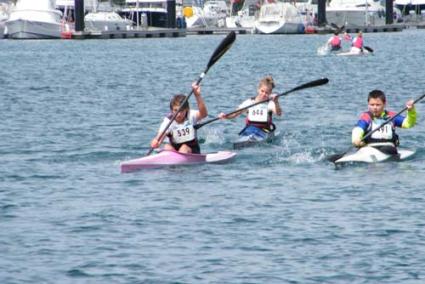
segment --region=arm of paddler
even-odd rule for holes
[[[353,128],[352,133],[352,144],[357,147],[361,147],[365,145],[365,142],[362,140],[365,132],[364,131],[363,129],[357,126]]]
[[[407,111],[407,115],[403,121],[402,126],[402,128],[409,128],[413,127],[416,123],[417,115],[415,107],[414,106],[409,110]]]

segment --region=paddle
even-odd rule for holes
[[[303,89],[319,86],[327,83],[330,81],[326,78],[322,78],[317,80],[306,83],[296,87],[286,92],[277,95],[276,97],[284,96],[296,91]],[[269,99],[255,103],[252,104],[243,108],[238,109],[227,114],[225,115],[228,116],[237,113],[250,108],[256,105],[266,102],[270,101],[272,99]],[[216,117],[216,118],[211,119],[199,124],[194,125],[195,129],[198,129],[208,124],[218,120],[220,119],[220,117]]]
[[[404,108],[392,117],[385,121],[381,126],[376,128],[365,135],[361,140],[362,141],[363,141],[369,137],[375,132],[377,131],[385,125],[389,123],[395,119],[396,117],[408,109],[406,107]],[[351,145],[347,150],[340,154],[336,154],[328,156],[327,159],[329,161],[334,163],[339,159],[341,158],[351,150],[351,149],[356,146]],[[425,94],[423,94],[423,95],[415,99],[413,103],[414,104],[421,100],[425,97]]]
[[[372,53],[375,51],[371,48],[372,47],[367,46],[364,46],[363,48]]]
[[[200,75],[196,83],[198,85],[211,67],[223,56],[232,45],[236,38],[236,35],[234,31],[232,31],[224,38],[220,44],[215,50],[210,59],[204,71]],[[185,100],[181,102],[178,110],[174,114],[165,128],[159,136],[158,141],[161,142],[164,137],[165,133],[175,119],[178,114],[182,109],[184,105],[188,100],[193,93],[192,89],[188,96],[186,96]],[[150,155],[155,148],[150,147],[149,151],[147,152],[146,156]]]
[[[339,33],[338,34],[342,32],[344,30],[345,26],[346,25],[344,25],[340,27],[334,23],[331,23],[331,26],[337,30],[335,31]]]

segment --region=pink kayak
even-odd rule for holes
[[[121,173],[126,173],[138,170],[145,169],[176,165],[190,165],[208,163],[221,163],[226,162],[232,159],[236,156],[236,153],[227,151],[220,151],[215,153],[199,154],[185,154],[174,151],[163,150],[156,154],[122,162],[120,165]]]

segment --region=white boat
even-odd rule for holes
[[[100,9],[98,0],[94,0],[93,3],[93,11],[86,14],[84,18],[85,28],[89,31],[109,31],[124,30],[128,30],[133,26],[133,21],[129,20],[130,19],[123,18],[117,13],[112,10],[112,4],[110,1],[109,5],[104,5]]]
[[[254,29],[255,25],[255,21],[258,16],[259,12],[259,6],[257,5],[258,1],[254,0],[244,0],[242,4],[238,3],[232,2],[231,7],[231,11],[230,16],[226,17],[226,27],[231,28],[244,27],[242,28]]]
[[[318,0],[297,0],[293,2],[295,6],[298,10],[302,17],[303,21],[305,25],[317,25],[317,21],[318,5]]]
[[[215,26],[220,27],[224,27],[225,25],[225,20],[228,14],[228,8],[226,2],[222,0],[210,0],[206,2],[205,3],[203,8],[204,16],[209,19],[212,19],[212,21],[215,21]]]
[[[345,154],[344,156],[339,159],[335,161],[335,164],[350,163],[356,162],[367,163],[373,163],[389,161],[398,161],[407,159],[411,157],[415,154],[415,151],[399,148],[394,152],[395,148],[393,147],[389,148],[389,151],[384,148],[378,148],[386,145],[375,145],[373,146],[367,146],[357,149],[353,152]]]
[[[15,7],[11,11],[9,18],[6,22],[7,34],[8,38],[17,39],[57,39],[61,37],[62,26],[61,25],[62,13],[58,10],[55,9],[55,0],[40,0],[36,1],[32,0],[18,0]]]
[[[92,31],[109,31],[124,30],[128,30],[132,27],[133,23],[131,20],[122,18],[120,15],[115,12],[104,12],[101,11],[97,12],[88,13],[85,17],[85,26],[87,30]]]
[[[226,23],[226,19],[228,12],[228,10],[226,2],[221,0],[208,0],[202,8],[196,5],[184,7],[184,14],[186,18],[186,22],[187,28],[212,27],[224,27]]]
[[[339,26],[357,26],[362,27],[371,25],[376,26],[385,25],[385,7],[381,4],[379,0],[332,0],[326,8],[326,18],[328,23],[333,23]]]
[[[0,3],[0,38],[1,40],[4,36],[5,28],[5,24],[7,20],[9,17],[9,5],[5,3]]]
[[[145,27],[160,27],[167,28],[169,27],[168,12],[168,0],[126,0],[125,8],[118,11],[119,15],[133,21],[138,28],[140,26]]]
[[[395,0],[394,3],[395,7],[401,10],[402,14],[405,15],[411,15],[415,14],[425,16],[425,0]]]
[[[266,34],[291,34],[304,33],[304,25],[300,14],[295,6],[289,3],[277,2],[275,3],[271,3],[263,4],[260,9],[259,17],[255,22],[255,28],[257,33]]]

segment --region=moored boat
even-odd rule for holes
[[[227,162],[233,159],[236,155],[236,153],[228,151],[221,151],[213,153],[199,154],[186,154],[175,151],[161,150],[156,154],[122,162],[120,165],[121,173],[126,173],[138,170],[164,167],[168,166],[185,165],[191,165],[209,163],[222,163]]]
[[[326,8],[326,18],[329,23],[333,23],[339,26],[346,25],[361,27],[371,25],[376,26],[380,26],[385,25],[385,7],[377,0],[332,0]]]
[[[260,9],[259,15],[255,22],[255,28],[257,33],[266,34],[295,34],[304,33],[304,24],[301,16],[299,12],[296,7],[289,3],[277,2],[273,3],[263,4]]]
[[[106,12],[100,11],[102,12],[96,12],[88,13],[85,17],[85,25],[88,30],[93,31],[108,31],[125,30],[129,30],[133,25],[133,21],[123,18],[118,14],[114,12]]]
[[[11,11],[9,18],[6,22],[7,32],[8,38],[15,39],[59,39],[61,36],[62,26],[61,22],[62,14],[60,11],[55,9],[55,1],[51,0],[36,1],[28,0],[19,0],[16,4],[15,8]]]
[[[357,149],[353,152],[348,153],[339,159],[335,161],[335,164],[350,163],[354,162],[369,163],[375,163],[389,161],[397,161],[404,160],[411,157],[415,154],[415,151],[400,148],[396,148],[392,146],[382,145],[376,145],[362,147]]]

